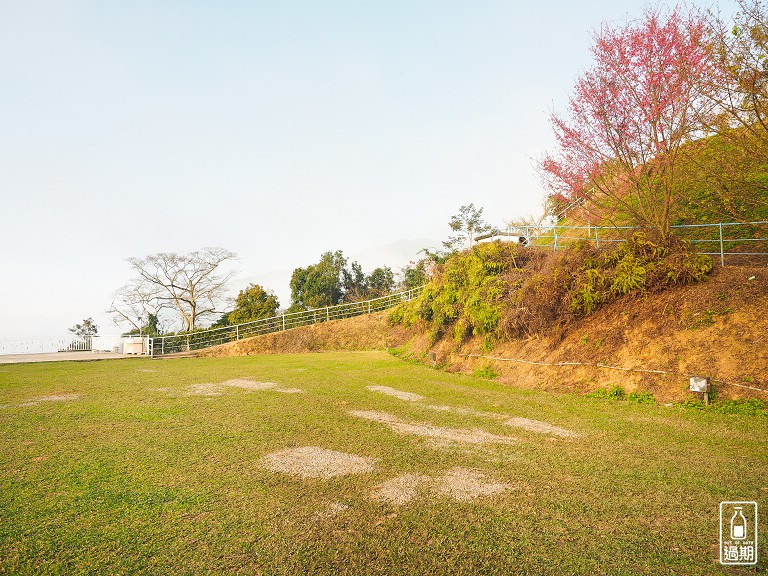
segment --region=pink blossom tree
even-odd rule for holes
[[[712,104],[705,96],[719,70],[708,40],[706,19],[696,12],[678,7],[665,15],[656,10],[648,10],[641,20],[622,27],[603,26],[595,35],[593,66],[578,79],[564,115],[552,114],[551,119],[557,143],[557,149],[542,159],[540,168],[550,192],[571,201],[584,196],[587,209],[605,219],[625,218],[656,233],[660,241],[669,242],[678,158],[685,143],[701,137],[703,108]]]

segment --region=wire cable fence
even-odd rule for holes
[[[283,331],[293,328],[357,316],[383,310],[414,299],[422,293],[424,285],[413,289],[365,301],[346,303],[323,308],[283,314],[246,323],[174,335],[160,336],[151,338],[149,344],[149,352],[153,357],[201,349],[232,342],[246,338]]]
[[[671,226],[676,236],[693,244],[699,253],[719,257],[721,265],[725,265],[726,257],[768,257],[768,221],[755,221],[751,222],[728,222],[709,224],[684,224]],[[496,236],[514,238],[523,243],[531,246],[548,247],[557,250],[577,241],[594,242],[598,248],[626,241],[627,237],[641,228],[630,226],[603,227],[599,226],[569,226],[552,224],[537,227],[529,226],[509,227],[503,232],[498,232]]]

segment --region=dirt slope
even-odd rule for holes
[[[660,401],[693,397],[687,392],[689,375],[705,375],[714,378],[716,391],[722,397],[757,397],[768,401],[768,394],[750,388],[768,389],[768,271],[767,267],[730,266],[716,269],[708,280],[698,285],[674,288],[659,294],[643,294],[613,302],[586,318],[573,322],[563,333],[503,343],[489,352],[483,352],[476,340],[459,345],[447,338],[431,346],[424,333],[389,326],[383,313],[296,329],[282,333],[258,337],[204,351],[203,355],[234,355],[350,349],[381,349],[398,346],[405,350],[405,355],[429,361],[429,353],[436,353],[437,361],[449,371],[473,371],[489,365],[499,376],[499,380],[520,386],[563,391],[588,391],[600,386],[622,385],[627,391],[648,390]],[[508,361],[492,360],[486,357],[510,358],[543,363],[581,363],[586,365],[544,366]],[[616,368],[659,371],[663,373],[620,370]],[[614,368],[597,367],[596,364],[610,365]],[[487,358],[469,357],[465,355],[483,355]]]
[[[336,350],[362,350],[383,349],[401,345],[410,338],[411,332],[399,326],[390,326],[387,320],[387,311],[357,317],[296,328],[285,331],[251,338],[199,351],[198,356],[231,356],[278,353],[303,353]]]

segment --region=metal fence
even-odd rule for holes
[[[57,337],[25,339],[6,339],[0,340],[0,355],[41,354],[48,353],[84,351],[92,350],[92,337],[82,337],[70,335]]]
[[[696,246],[699,253],[719,257],[721,265],[725,265],[725,257],[746,256],[768,257],[768,221],[755,221],[751,222],[729,222],[709,224],[685,224],[671,226],[679,238],[689,241]],[[530,245],[549,247],[556,250],[576,241],[585,241],[593,242],[599,247],[625,241],[630,234],[640,228],[627,226],[606,227],[594,226],[563,226],[554,224],[537,227],[524,226],[508,228],[496,236],[519,239]]]
[[[293,328],[361,315],[387,309],[400,303],[410,301],[421,293],[424,286],[366,301],[347,303],[329,307],[291,313],[287,313],[242,324],[175,335],[161,336],[149,339],[149,352],[152,357],[200,349],[236,341],[245,338],[287,330]]]

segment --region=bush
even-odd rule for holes
[[[489,366],[484,367],[477,370],[473,373],[474,376],[480,378],[494,380],[500,375]]]
[[[615,385],[608,389],[604,387],[599,387],[594,391],[586,395],[589,397],[600,398],[618,400],[625,400],[626,394],[623,388],[617,385]]]
[[[626,399],[630,402],[641,404],[655,404],[656,402],[653,396],[649,392],[645,391],[646,392],[633,392],[627,395]]]
[[[434,341],[449,334],[458,344],[473,336],[483,336],[483,349],[490,349],[497,341],[539,334],[565,325],[574,318],[590,314],[607,302],[640,291],[659,291],[670,285],[701,281],[712,269],[712,259],[696,254],[689,242],[673,241],[669,246],[656,243],[644,233],[638,231],[617,247],[599,250],[585,241],[577,242],[558,252],[532,248],[520,248],[517,244],[496,242],[480,244],[469,250],[452,255],[442,264],[436,265],[432,279],[419,298],[392,311],[389,316],[390,322],[411,326],[420,321],[425,322]]]

